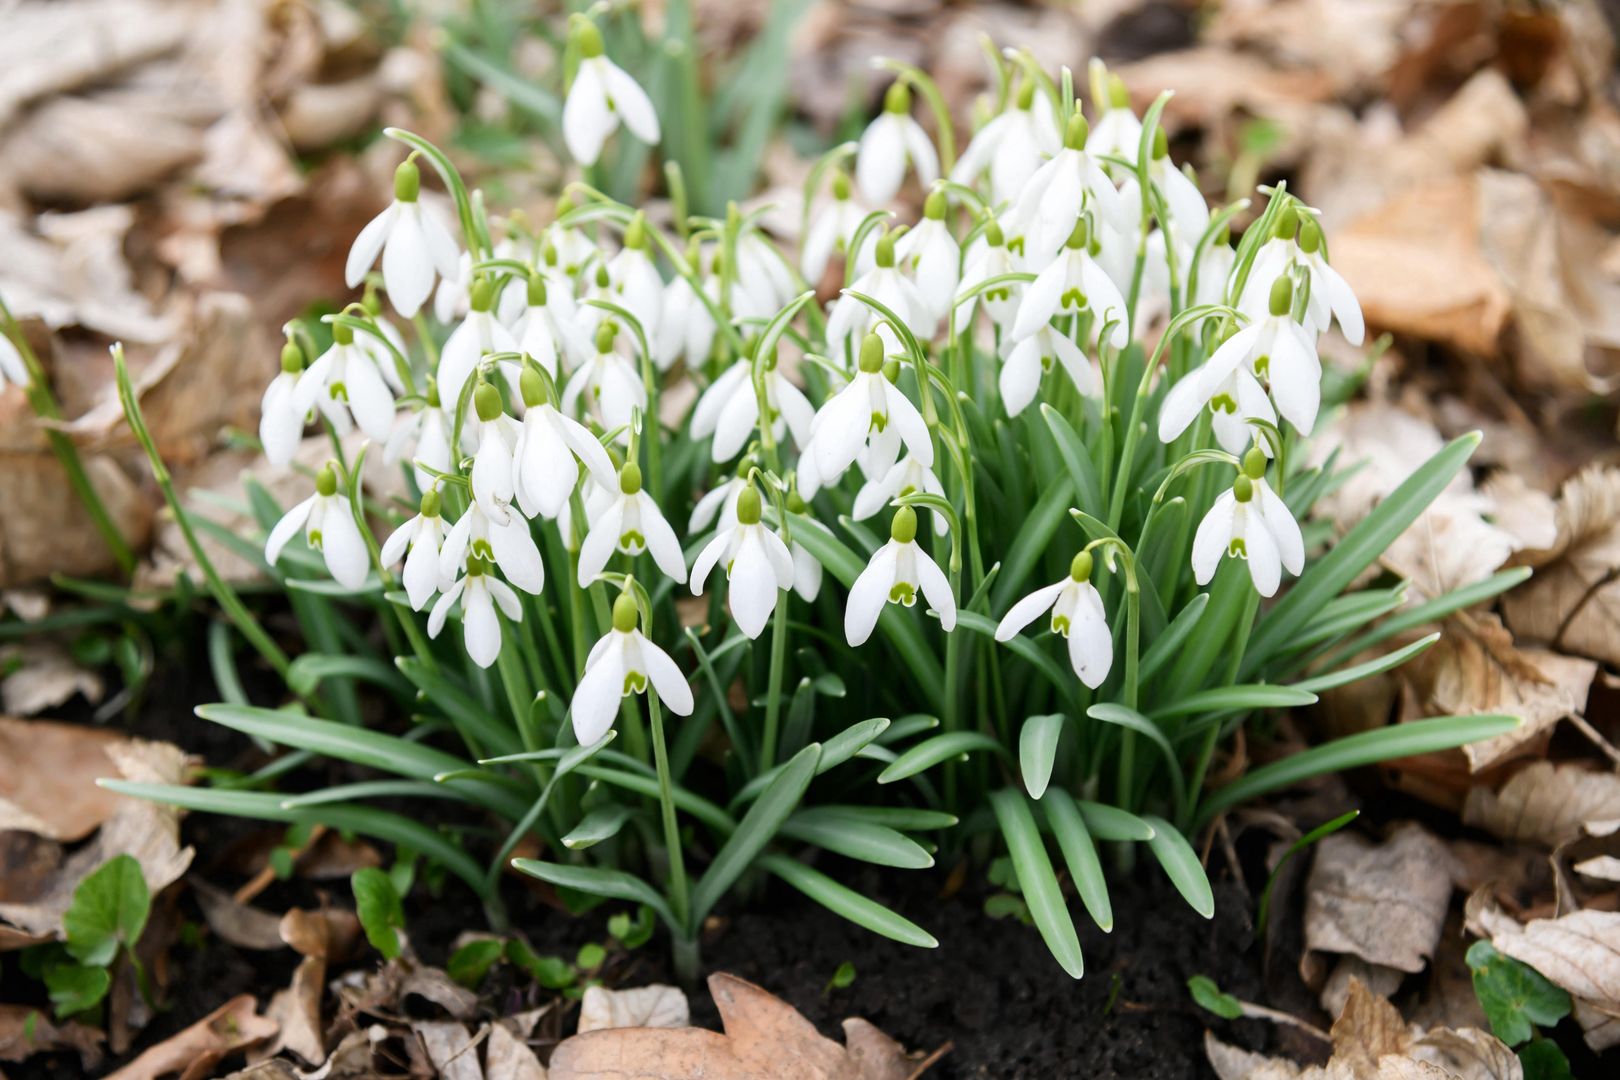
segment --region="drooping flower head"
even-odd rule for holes
[[[1297,576],[1304,568],[1303,536],[1289,508],[1264,480],[1267,458],[1257,447],[1247,451],[1241,469],[1231,489],[1219,495],[1196,531],[1192,549],[1192,564],[1198,585],[1206,585],[1213,577],[1223,557],[1245,559],[1256,590],[1265,598],[1274,595],[1279,587],[1282,568]]]
[[[635,80],[605,56],[601,32],[589,18],[576,14],[570,21],[570,35],[579,55],[579,64],[565,101],[563,113],[563,132],[570,153],[579,164],[587,166],[595,164],[607,139],[618,127],[621,120],[639,140],[650,145],[658,144],[661,126],[651,100]]]
[[[300,411],[296,387],[304,366],[303,352],[297,344],[288,340],[281,350],[280,369],[266,389],[261,402],[261,415],[259,429],[260,441],[267,459],[275,466],[285,465],[291,461],[299,445],[308,413],[307,406]],[[9,347],[9,342],[0,337],[0,352]]]
[[[370,564],[366,543],[357,525],[347,496],[338,494],[336,471],[328,464],[316,474],[316,493],[292,507],[269,532],[265,550],[265,561],[274,567],[288,542],[302,529],[309,546],[321,553],[328,570],[339,584],[350,589],[358,589],[364,584]]]
[[[863,197],[873,206],[883,206],[891,202],[899,190],[908,164],[913,167],[921,184],[931,185],[939,174],[938,156],[931,141],[916,120],[911,117],[911,90],[903,79],[892,84],[886,93],[882,112],[870,124],[859,141],[856,160],[856,180]]]
[[[708,575],[722,559],[729,584],[729,605],[738,626],[749,639],[756,639],[763,630],[779,600],[779,592],[793,588],[796,576],[793,556],[784,541],[761,523],[761,498],[757,488],[750,483],[738,497],[736,523],[718,532],[697,557],[692,569],[691,582],[694,595],[701,595]]]
[[[1006,642],[1041,614],[1049,610],[1051,632],[1066,639],[1072,668],[1086,686],[1095,689],[1107,678],[1113,659],[1112,637],[1100,594],[1090,581],[1094,559],[1088,551],[1080,551],[1071,562],[1070,574],[1062,580],[1037,590],[1016,603],[1002,619],[995,632],[997,641]]]
[[[885,605],[891,603],[909,608],[915,605],[919,594],[923,595],[938,614],[941,627],[949,633],[956,625],[956,606],[948,578],[934,560],[916,544],[917,518],[914,508],[906,504],[897,510],[891,524],[891,539],[877,550],[851,587],[846,608],[845,621],[846,640],[853,646],[863,644],[870,636]]]
[[[406,319],[413,318],[432,292],[436,275],[453,280],[458,276],[459,252],[456,243],[437,215],[420,203],[420,171],[414,160],[408,159],[395,170],[395,200],[360,232],[351,248],[345,267],[346,282],[350,288],[358,287],[381,252],[384,284],[395,310]]]
[[[595,644],[587,659],[585,671],[572,699],[570,711],[575,735],[580,745],[592,745],[606,735],[619,711],[622,698],[652,690],[662,704],[679,716],[691,715],[695,703],[685,676],[667,653],[643,635],[638,626],[639,612],[634,593],[627,587],[613,604],[611,629]]]

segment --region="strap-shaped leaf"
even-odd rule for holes
[[[677,935],[685,936],[685,929],[677,924],[663,896],[644,880],[627,872],[608,868],[570,865],[523,858],[512,859],[512,866],[519,871],[554,885],[605,898],[648,904]]]
[[[511,724],[498,719],[482,708],[472,697],[441,674],[427,668],[420,660],[410,657],[396,658],[396,666],[463,734],[490,756],[516,753],[525,749]]]
[[[1404,647],[1360,664],[1304,679],[1291,685],[1296,689],[1317,693],[1368,678],[1399,666],[1425,650],[1438,641],[1441,635],[1437,631]]]
[[[1028,662],[1048,680],[1072,705],[1075,701],[1074,695],[1078,681],[1072,672],[1062,667],[1044,650],[1037,646],[1028,638],[1019,633],[1005,642],[1000,643]],[[967,629],[994,640],[998,622],[976,612],[958,611],[958,629]]]
[[[841,815],[888,826],[893,829],[915,831],[934,831],[953,827],[960,821],[955,814],[920,808],[889,806],[860,806],[832,804],[815,808],[817,812],[826,815]]]
[[[562,842],[569,850],[583,850],[616,836],[631,815],[631,808],[622,804],[610,804],[591,809],[571,831],[562,837]]]
[[[1149,849],[1158,861],[1180,894],[1197,913],[1206,918],[1213,918],[1214,900],[1210,884],[1195,851],[1185,837],[1165,820],[1146,814],[1144,819],[1154,830],[1154,835],[1148,842]]]
[[[1306,706],[1316,702],[1318,696],[1310,691],[1293,686],[1258,683],[1210,688],[1171,702],[1154,710],[1154,716],[1162,718],[1213,712],[1244,711],[1271,708],[1289,708]]]
[[[1066,790],[1058,788],[1048,792],[1042,806],[1082,901],[1097,926],[1106,932],[1112,931],[1113,915],[1105,878],[1091,835],[1075,802]]]
[[[989,751],[1008,757],[1006,750],[995,738],[979,732],[959,731],[935,736],[905,751],[878,775],[878,784],[886,784],[905,779],[943,762],[977,751]]]
[[[1114,724],[1143,735],[1159,749],[1164,759],[1172,788],[1172,795],[1179,814],[1186,805],[1187,800],[1186,781],[1180,760],[1164,733],[1155,722],[1135,710],[1118,704],[1105,702],[1093,705],[1086,712],[1091,718]]]
[[[925,948],[937,947],[938,941],[925,930],[886,907],[852,890],[821,873],[793,859],[777,854],[767,854],[758,860],[759,865],[832,912],[873,932],[902,943]]]
[[[1028,718],[1021,729],[1019,747],[1020,770],[1025,787],[1031,798],[1039,800],[1047,789],[1053,768],[1065,718],[1062,714],[1047,714]]]
[[[829,813],[817,808],[796,811],[781,827],[782,835],[847,857],[874,864],[905,869],[931,868],[935,860],[921,845],[893,828],[850,814]]]
[[[1154,833],[1152,826],[1137,816],[1121,809],[1106,804],[1081,800],[1076,803],[1086,825],[1096,839],[1106,841],[1125,842],[1150,840]]]
[[[872,718],[853,725],[824,742],[816,771],[820,775],[856,756],[863,756],[873,743],[887,732],[891,723],[885,718]],[[787,762],[773,767],[752,780],[732,799],[729,808],[734,811],[742,804],[754,798],[779,776]]]
[[[1140,666],[1139,679],[1145,684],[1177,651],[1196,627],[1209,603],[1209,593],[1201,592],[1192,598],[1154,641],[1142,658]]]
[[[415,689],[400,673],[394,665],[375,658],[315,652],[298,655],[291,663],[286,680],[289,688],[295,693],[305,697],[312,694],[325,679],[337,677],[360,679],[383,687],[403,696],[414,695]]]
[[[1023,896],[1037,927],[1055,959],[1072,978],[1081,978],[1084,968],[1079,941],[1038,828],[1023,793],[1013,788],[1004,788],[990,794],[992,808],[1008,848]]]

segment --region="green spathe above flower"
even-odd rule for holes
[[[1265,481],[1266,456],[1256,447],[1246,453],[1242,469],[1231,489],[1219,495],[1197,529],[1192,548],[1192,564],[1197,582],[1201,587],[1212,579],[1223,557],[1229,556],[1246,560],[1255,587],[1262,596],[1272,597],[1279,588],[1282,568],[1297,576],[1304,568],[1304,547],[1301,531],[1290,510]]]
[[[1073,558],[1069,575],[1059,581],[1036,590],[1013,605],[998,625],[995,633],[996,641],[1007,642],[1042,613],[1051,610],[1051,631],[1066,639],[1071,666],[1086,687],[1096,689],[1107,678],[1113,659],[1112,636],[1100,594],[1090,581],[1094,556],[1083,550]]]
[[[917,520],[915,509],[902,505],[892,519],[890,540],[876,551],[866,567],[851,586],[845,614],[845,632],[848,643],[853,646],[862,645],[870,636],[886,603],[893,603],[912,608],[920,592],[938,613],[942,629],[948,632],[954,629],[956,622],[956,605],[949,581],[937,563],[916,544]]]
[[[669,710],[681,716],[691,715],[695,703],[685,676],[667,653],[643,635],[638,627],[639,613],[633,592],[627,588],[614,602],[611,627],[590,651],[582,678],[572,700],[570,710],[575,737],[581,745],[592,745],[606,735],[619,711],[622,698],[651,689]]]
[[[563,133],[570,153],[579,164],[587,166],[595,164],[607,139],[618,127],[621,119],[637,138],[648,144],[657,144],[660,138],[660,127],[657,114],[648,96],[635,80],[606,57],[600,31],[588,17],[576,15],[571,19],[569,32],[579,56],[579,66],[568,92],[563,111]]]

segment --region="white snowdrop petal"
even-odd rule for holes
[[[1236,503],[1235,496],[1229,489],[1218,497],[1200,524],[1194,538],[1191,558],[1197,584],[1201,586],[1207,584],[1213,577],[1227,549],[1231,536]]]
[[[589,664],[577,687],[570,706],[572,725],[579,745],[592,745],[606,735],[619,711],[625,679],[624,650],[616,637],[620,636],[617,631],[611,631],[602,640],[605,645],[593,663]]]
[[[646,669],[645,673],[659,698],[672,712],[682,716],[690,715],[694,707],[694,701],[688,681],[671,657],[660,647],[646,638],[638,631],[633,631],[634,637],[639,648],[641,660]]]
[[[996,640],[1002,642],[1009,641],[1038,617],[1050,609],[1067,583],[1066,579],[1038,589],[1016,602],[1003,617],[995,631]]]
[[[851,646],[861,645],[870,637],[895,581],[899,545],[893,539],[878,550],[850,588],[846,606],[845,621],[846,639]]]
[[[268,564],[275,565],[281,552],[287,543],[302,530],[315,504],[317,497],[313,495],[288,510],[272,529],[268,536],[265,551],[265,559]]]
[[[388,237],[391,225],[398,213],[398,203],[392,203],[368,223],[356,237],[348,254],[345,267],[345,283],[350,288],[358,288],[369,269],[374,265]]]

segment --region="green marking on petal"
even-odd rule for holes
[[[916,592],[913,586],[905,582],[897,582],[891,589],[889,595],[889,603],[897,603],[909,608],[916,604]]]
[[[1228,551],[1228,555],[1234,557],[1246,560],[1247,556],[1246,543],[1244,539],[1240,537],[1233,537],[1229,543]]]
[[[646,548],[646,538],[637,530],[628,530],[620,536],[618,546],[623,553],[631,555],[638,555]]]
[[[1051,630],[1055,633],[1067,638],[1069,635],[1071,627],[1070,621],[1066,616],[1053,614],[1051,621]]]

